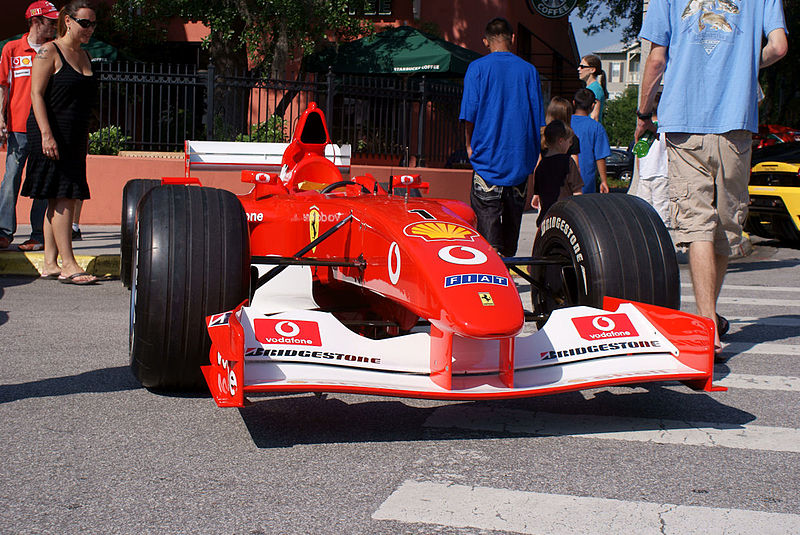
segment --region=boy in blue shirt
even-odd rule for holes
[[[578,90],[575,94],[573,102],[575,112],[571,119],[571,126],[580,143],[581,151],[578,156],[580,170],[584,183],[583,194],[598,192],[597,178],[598,174],[600,178],[599,192],[608,194],[609,190],[607,179],[605,158],[611,154],[607,133],[602,125],[589,116],[595,103],[595,97],[592,91],[586,88]]]

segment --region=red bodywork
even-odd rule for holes
[[[314,299],[321,310],[351,309],[336,318],[385,321],[397,325],[398,332],[407,332],[421,319],[429,321],[429,362],[423,374],[412,370],[323,365],[327,375],[290,378],[313,365],[248,357],[252,336],[242,324],[244,305],[233,311],[223,323],[209,316],[209,331],[212,341],[211,364],[202,370],[219,406],[241,406],[247,393],[278,391],[335,391],[441,399],[513,398],[609,385],[659,380],[681,380],[694,387],[710,390],[713,364],[713,322],[677,311],[635,304],[640,314],[677,348],[676,369],[661,371],[655,364],[650,369],[620,373],[597,371],[580,372],[580,380],[565,381],[569,367],[587,366],[586,361],[558,363],[564,371],[549,383],[532,374],[539,364],[527,357],[520,368],[521,342],[537,348],[519,337],[524,325],[524,311],[517,288],[502,259],[474,229],[474,214],[468,206],[456,201],[391,195],[370,175],[354,177],[327,194],[320,191],[324,186],[345,181],[337,167],[323,155],[330,138],[322,113],[313,103],[297,124],[295,137],[284,155],[281,174],[243,172],[243,181],[254,183],[254,188],[240,199],[250,225],[252,256],[297,257],[302,248],[338,224],[343,225],[301,257],[308,259],[334,259],[353,266],[311,266]],[[416,174],[392,178],[392,187],[426,188]],[[616,310],[621,302],[606,300],[606,310]],[[293,327],[302,321],[289,319],[282,322]],[[314,356],[314,351],[300,351],[300,356]],[[614,354],[622,363],[628,355]]]

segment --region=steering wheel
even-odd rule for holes
[[[326,186],[322,189],[320,191],[321,194],[325,194],[329,193],[338,188],[347,186],[352,185],[359,185],[363,193],[368,194],[373,194],[366,186],[357,182],[342,180],[330,184]]]

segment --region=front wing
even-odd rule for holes
[[[603,310],[587,307],[574,307],[554,311],[544,327],[536,332],[503,339],[479,340],[463,338],[431,326],[430,332],[419,332],[382,340],[369,339],[352,332],[329,313],[312,310],[293,310],[267,316],[244,303],[232,311],[207,317],[212,346],[209,365],[201,368],[217,405],[242,407],[248,394],[276,392],[343,392],[416,398],[466,400],[526,397],[606,386],[659,381],[680,381],[695,389],[725,390],[712,386],[714,325],[711,320],[670,309],[607,298]]]

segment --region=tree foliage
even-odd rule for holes
[[[346,40],[370,32],[371,26],[362,17],[349,15],[353,9],[363,13],[366,0],[119,0],[114,7],[115,24],[120,33],[139,42],[159,43],[164,41],[169,20],[173,17],[181,17],[186,20],[201,22],[210,29],[210,34],[204,42],[217,66],[224,70],[231,66],[242,67],[249,60],[250,65],[265,68],[276,67],[276,71],[297,53],[306,54],[329,42],[330,37],[336,40]]]
[[[779,124],[796,128],[800,128],[800,72],[797,67],[800,56],[800,51],[793,45],[793,41],[800,33],[800,0],[784,0],[784,12],[789,38],[789,50],[786,56],[779,62],[761,71],[759,79],[766,97],[759,107],[759,119],[761,124]]]
[[[594,0],[578,0],[577,7],[578,16],[586,20],[588,24],[584,31],[588,35],[593,35],[601,31],[609,31],[622,27],[623,31],[622,37],[625,42],[636,38],[641,28],[643,8],[642,0],[610,0],[606,1]]]
[[[636,124],[635,115],[635,111],[637,107],[638,91],[637,86],[628,86],[625,90],[622,95],[615,99],[607,101],[606,108],[604,112],[603,123],[609,138],[610,145],[626,147],[634,140],[634,132]]]

